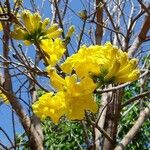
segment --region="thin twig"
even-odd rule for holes
[[[138,100],[145,97],[150,97],[150,91],[146,91],[148,92],[144,92],[132,98],[123,104],[122,104],[121,108],[125,107],[130,104],[136,101],[137,100]]]
[[[113,140],[110,136],[109,136],[107,132],[99,126],[97,126],[99,125],[94,122],[92,120],[91,123],[93,125],[95,125],[95,127],[108,139],[112,144]]]
[[[3,149],[8,150],[9,150],[5,145],[0,142],[0,145]]]
[[[110,142],[113,142],[113,140],[104,129],[99,126],[96,122],[92,121],[90,117],[89,117],[87,113],[85,113],[87,119],[91,125],[92,125],[100,131]]]
[[[12,124],[13,128],[14,142],[14,150],[16,150],[17,146],[16,144],[18,144],[16,142],[17,138],[16,140],[16,135],[15,122],[14,110],[12,108]],[[12,146],[13,146],[13,145],[12,144]]]
[[[79,38],[79,40],[77,50],[79,50],[81,43],[84,32],[86,23],[86,20],[84,20],[81,32]]]
[[[138,1],[143,9],[150,15],[150,9],[149,11],[150,7],[147,8],[143,3],[142,0],[138,0]]]
[[[0,128],[0,132],[1,130],[6,137],[12,146],[14,146],[13,143],[8,135],[5,130],[1,127]]]

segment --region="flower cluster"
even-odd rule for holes
[[[83,46],[82,46],[78,52],[70,57],[63,63],[61,67],[64,72],[69,74],[74,70],[80,79],[87,76],[91,76],[95,82],[99,82],[100,86],[101,85],[109,83],[123,83],[136,80],[138,79],[140,73],[138,69],[136,69],[137,65],[137,60],[135,59],[129,59],[127,53],[115,47],[110,43],[109,42],[104,45],[105,46],[94,45],[89,47]]]
[[[70,76],[66,76],[64,80],[60,75],[58,75],[54,69],[49,69],[49,71],[48,72],[51,78],[51,84],[59,91],[54,95],[51,93],[47,93],[40,97],[38,101],[33,104],[33,110],[39,117],[44,119],[48,116],[52,118],[53,122],[57,124],[61,116],[65,115],[68,119],[73,120],[81,120],[84,118],[85,110],[88,110],[94,113],[96,112],[98,108],[96,102],[94,101],[93,92],[95,90],[96,86],[91,78],[87,77],[83,78],[80,82],[77,81],[77,77],[75,74]]]
[[[34,13],[33,15],[30,11],[26,10],[22,13],[22,22],[23,20],[22,26],[20,25],[16,25],[14,26],[14,30],[11,34],[12,37],[17,40],[23,40],[25,45],[27,45],[27,46],[31,44],[39,45],[39,46],[43,51],[47,61],[49,65],[55,66],[56,64],[60,59],[64,53],[65,51],[65,47],[63,43],[62,39],[58,38],[62,32],[62,29],[59,28],[58,24],[53,24],[49,26],[50,20],[47,18],[42,21],[42,19],[39,13]]]
[[[53,24],[49,26],[50,21],[47,17],[43,22],[41,16],[37,13],[32,14],[30,11],[26,10],[22,13],[22,18],[23,22],[22,26],[16,25],[14,26],[14,30],[11,35],[12,35],[13,38],[17,40],[23,40],[26,45],[29,45],[33,43],[38,43],[43,39],[54,39],[58,37],[59,37],[62,32],[62,28],[61,30],[58,26],[58,24]]]
[[[58,92],[49,98],[45,96],[49,93],[47,93],[40,97],[38,101],[33,104],[33,110],[40,118],[44,118],[47,116],[51,117],[54,123],[58,123],[60,118],[65,115],[68,119],[73,120],[83,120],[86,110],[90,111],[94,113],[97,111],[98,107],[94,99],[93,91],[98,87],[102,85],[113,83],[122,83],[137,80],[139,76],[139,71],[140,70],[136,69],[137,63],[137,59],[129,59],[126,52],[124,52],[109,43],[104,44],[106,45],[101,46],[95,45],[88,47],[82,46],[78,52],[78,53],[74,54],[70,57],[61,65],[61,69],[68,75],[64,78],[57,74],[56,70],[49,66],[47,70],[50,77],[51,86],[52,85]]]
[[[63,71],[62,74],[55,69],[55,65],[59,62],[65,51],[65,44],[61,38],[59,38],[62,31],[57,24],[53,24],[49,26],[49,18],[42,21],[41,16],[37,13],[33,14],[27,10],[25,10],[22,15],[22,26],[15,25],[14,30],[12,33],[12,38],[19,40],[23,40],[26,45],[34,44],[40,46],[40,47],[44,53],[45,60],[46,60],[49,66],[47,68],[47,73],[49,74],[50,80],[51,85],[56,89],[56,93],[51,92],[43,94],[36,102],[32,105],[33,111],[39,118],[44,119],[50,116],[54,123],[57,124],[62,116],[66,116],[69,120],[80,120],[84,119],[85,115],[85,111],[96,113],[98,109],[94,96],[95,96],[94,91],[101,86],[104,85],[113,83],[118,84],[127,82],[137,80],[140,74],[138,69],[136,69],[137,65],[137,59],[129,59],[127,53],[114,46],[109,42],[104,45],[93,45],[88,47],[84,45],[80,48],[78,52],[67,58],[65,62],[59,66],[58,63],[58,68]],[[71,36],[74,32],[74,28],[75,27],[71,26],[68,31],[64,40],[69,41]]]
[[[66,106],[65,107],[64,97],[63,99],[63,94],[61,92],[56,94],[55,96],[53,92],[49,92],[51,93],[47,93],[41,96],[38,101],[33,104],[32,107],[34,112],[39,118],[44,119],[49,116],[50,118],[51,116],[51,118],[55,124],[57,124],[60,117],[61,116],[64,114]]]

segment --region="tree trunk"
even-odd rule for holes
[[[107,116],[105,122],[104,129],[107,133],[113,140],[113,142],[111,142],[106,138],[104,138],[103,149],[104,150],[113,150],[115,148],[116,144],[116,137],[118,125],[119,120],[120,116],[121,101],[123,93],[123,89],[121,89],[112,93],[112,98],[110,103],[108,104],[106,116]]]
[[[31,150],[44,150],[43,145],[43,139],[40,135],[39,133],[34,126],[29,117],[25,112],[21,104],[17,98],[14,94],[13,92],[12,81],[9,68],[9,63],[6,61],[9,60],[8,54],[9,56],[9,48],[10,30],[10,26],[9,22],[5,22],[4,24],[3,22],[3,33],[4,31],[3,38],[3,55],[6,60],[3,64],[4,68],[4,80],[3,87],[1,84],[0,89],[5,95],[6,95],[12,107],[12,108],[16,113],[24,129],[27,134],[29,141],[29,143]]]

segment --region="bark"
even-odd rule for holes
[[[133,126],[125,136],[119,144],[114,150],[124,150],[134,137],[135,137],[136,133],[137,133],[144,122],[150,115],[150,105],[149,103],[148,107],[146,107],[143,111],[142,110],[138,119]]]
[[[104,150],[113,150],[116,144],[116,137],[118,125],[118,123],[120,116],[121,101],[123,93],[123,89],[121,89],[115,92],[113,92],[111,102],[109,102],[109,104],[107,108],[106,118],[104,128],[107,133],[113,140],[113,142],[111,142],[106,138],[104,138],[103,149]]]
[[[106,108],[108,102],[111,101],[112,92],[108,92],[110,93],[103,93],[101,99],[101,106],[99,111],[99,115],[100,115],[97,121],[97,125],[101,128],[103,129],[104,127],[106,115],[107,110],[107,106]],[[103,136],[101,132],[96,128],[95,129],[95,139],[96,143],[95,144],[97,149],[100,149],[101,145],[102,136]]]
[[[135,54],[137,51],[137,50],[144,41],[146,40],[147,34],[150,28],[150,15],[146,15],[145,18],[145,20],[139,34],[138,35],[133,42],[132,46],[129,48],[128,53],[129,57],[131,57],[132,58]]]
[[[95,35],[96,44],[101,44],[102,39],[103,35],[103,27],[100,25],[103,24],[103,6],[99,4],[102,4],[100,2],[102,1],[100,0],[96,0],[96,20],[97,24],[96,28]]]

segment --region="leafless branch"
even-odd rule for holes
[[[0,132],[1,130],[6,137],[10,143],[12,147],[14,145],[10,138],[3,128],[1,126],[0,128]]]
[[[138,0],[138,1],[143,9],[150,15],[150,9],[149,11],[150,5],[149,7],[145,6],[145,4],[141,1],[143,0]]]
[[[145,20],[140,31],[140,32],[133,42],[132,46],[129,48],[128,53],[129,57],[133,57],[139,47],[142,43],[143,42],[146,40],[147,34],[150,28],[150,15],[146,15],[145,18]]]
[[[114,150],[124,150],[126,147],[132,140],[136,134],[137,133],[144,122],[150,115],[150,105],[149,103],[148,107],[147,107],[140,113],[139,117],[133,126],[124,137],[118,145]]]
[[[129,100],[123,104],[122,104],[121,108],[122,106],[122,108],[127,106],[128,105],[136,101],[137,100],[141,99],[145,97],[150,97],[150,91],[147,91],[142,93],[138,95],[137,95]]]
[[[103,34],[103,27],[99,25],[102,24],[103,24],[103,4],[99,2],[101,2],[101,0],[96,0],[96,20],[97,24],[96,28],[95,35],[96,44],[100,44],[102,40]]]

